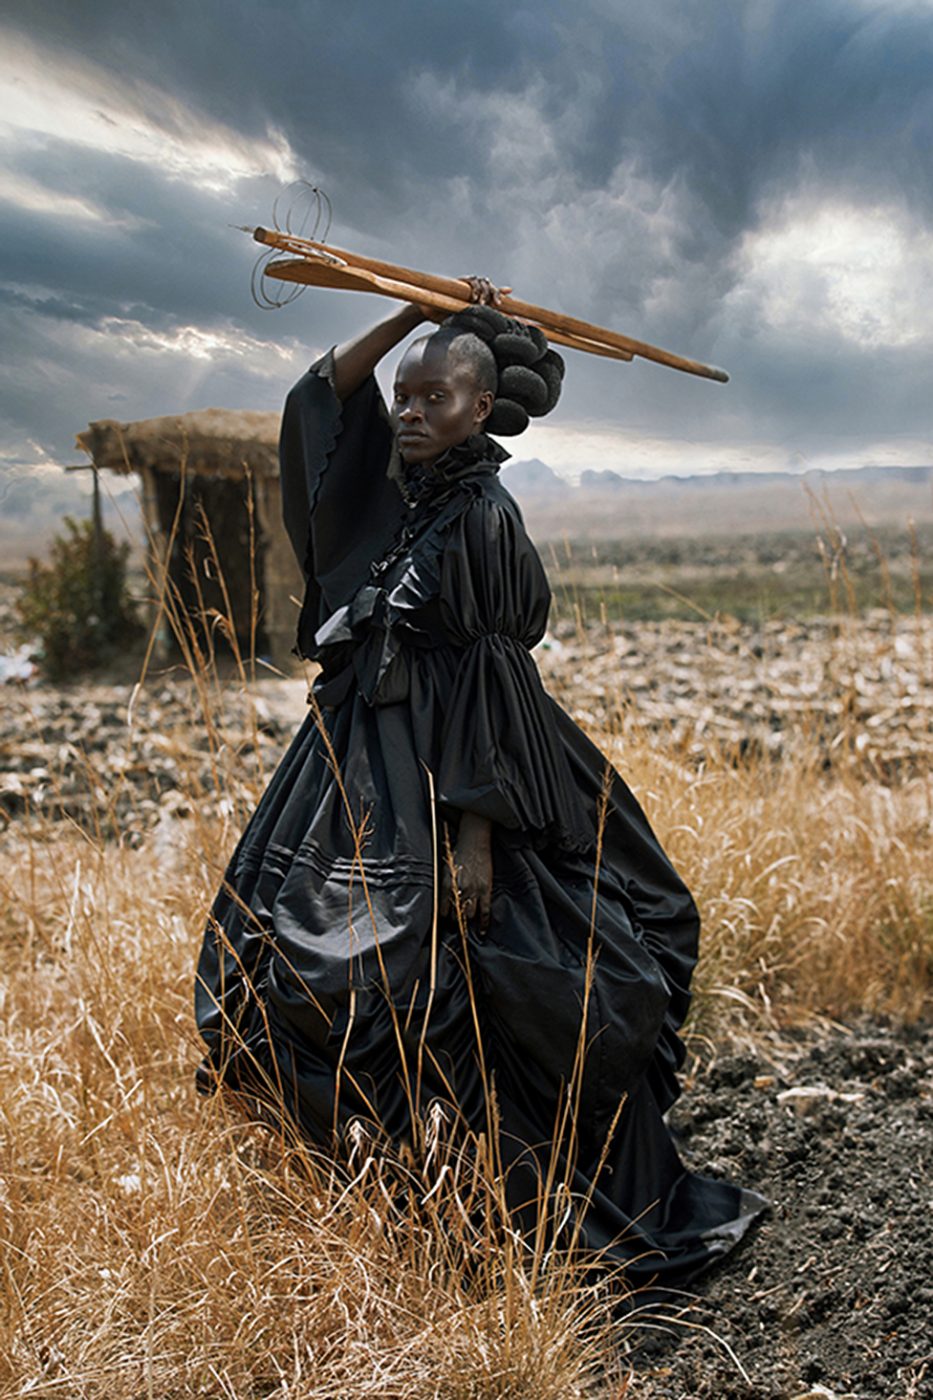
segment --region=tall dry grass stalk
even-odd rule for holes
[[[428,1132],[420,1160],[396,1163],[365,1137],[344,1171],[294,1141],[259,1128],[224,1098],[196,1101],[192,1074],[200,1055],[191,1012],[192,972],[205,917],[238,831],[262,783],[245,772],[224,708],[232,690],[249,696],[250,664],[239,657],[233,682],[220,682],[211,645],[218,628],[236,646],[231,620],[207,614],[192,622],[164,570],[154,581],[190,675],[189,712],[178,716],[178,763],[185,766],[189,817],[134,848],[122,840],[105,773],[87,773],[100,804],[87,830],[62,821],[27,820],[0,835],[0,925],[6,971],[1,995],[0,1394],[99,1400],[219,1396],[234,1400],[380,1397],[562,1400],[633,1393],[605,1286],[587,1276],[578,1259],[517,1240],[504,1209],[494,1150],[452,1156]],[[917,1016],[929,996],[933,958],[933,848],[929,770],[891,787],[867,775],[853,744],[827,769],[825,736],[801,734],[783,762],[711,750],[698,770],[675,745],[637,726],[596,736],[625,774],[699,900],[706,928],[694,1026],[698,1034],[795,1020],[812,1011],[842,1017],[867,1009]],[[207,739],[210,794],[227,800],[204,815],[204,784],[185,738],[194,725]],[[132,700],[137,718],[147,705],[145,687]]]

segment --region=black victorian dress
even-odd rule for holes
[[[587,1199],[582,1236],[587,1246],[629,1263],[630,1283],[682,1284],[737,1243],[764,1205],[757,1195],[686,1171],[662,1117],[674,1101],[699,928],[696,907],[622,779],[543,688],[530,650],[545,634],[550,595],[543,568],[497,471],[506,454],[486,436],[473,437],[426,472],[400,471],[384,402],[372,377],[342,405],[332,390],[332,362],[327,356],[297,384],[287,400],[280,442],[286,523],[308,581],[299,627],[299,651],[321,663],[313,705],[240,839],[214,906],[199,963],[195,1012],[208,1052],[200,1082],[247,1088],[271,1084],[308,1140],[334,1150],[354,1119],[376,1124],[396,1142],[412,1141],[412,1119],[433,1104],[455,1105],[460,1122],[482,1132],[492,1083],[506,1163],[543,1170],[560,1103],[573,1083],[575,1134],[567,1177],[577,1201]],[[466,811],[492,822],[494,874],[490,925],[484,936],[436,916],[437,871],[446,836]]]

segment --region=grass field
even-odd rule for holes
[[[190,1011],[193,965],[208,903],[272,759],[248,687],[202,675],[162,695],[154,677],[134,701],[134,723],[176,767],[175,799],[156,791],[157,822],[142,827],[116,796],[147,791],[125,728],[83,756],[59,741],[47,744],[44,805],[19,807],[0,835],[0,925],[4,956],[0,1061],[2,1314],[0,1318],[0,1395],[110,1400],[222,1396],[232,1400],[397,1397],[402,1400],[637,1396],[623,1347],[639,1323],[621,1329],[576,1260],[523,1252],[507,1226],[493,1158],[481,1152],[469,1172],[436,1154],[398,1164],[364,1144],[351,1170],[340,1172],[295,1143],[268,1135],[221,1101],[197,1102],[191,1080],[199,1054]],[[548,663],[563,697],[626,775],[700,903],[706,932],[688,1044],[699,1058],[714,1044],[774,1031],[812,1017],[851,1018],[868,1009],[910,1020],[928,1014],[933,973],[933,773],[927,754],[893,775],[881,773],[857,738],[872,715],[844,706],[811,730],[797,719],[778,763],[765,749],[685,742],[682,733],[646,720],[602,672],[602,711],[593,707],[583,630],[576,652]],[[705,611],[737,613],[747,587],[723,568],[708,596],[688,593],[701,570],[695,556],[665,563],[645,545],[645,568],[678,570],[676,589]],[[851,550],[827,565],[843,614],[826,635],[828,674],[861,625],[848,581],[859,573]],[[926,597],[918,550],[908,542],[900,556],[887,555],[892,607]],[[597,609],[604,582],[567,570],[557,582],[577,623],[581,590]],[[56,810],[56,783],[73,783],[77,766],[92,797],[79,821]],[[46,698],[41,690],[3,698],[40,743]],[[906,630],[907,662],[928,696],[932,678],[920,634]],[[874,584],[866,552],[866,601],[886,598],[882,561]],[[751,578],[785,577],[760,550]],[[817,552],[811,584],[828,580]],[[585,568],[612,569],[622,561],[596,558]]]
[[[551,541],[543,553],[555,585],[556,615],[563,619],[649,621],[725,616],[760,625],[768,621],[808,619],[834,610],[857,615],[876,608],[900,614],[927,607],[933,594],[933,524],[910,527],[853,525],[844,531],[828,521],[822,530],[788,531],[769,534],[636,539],[587,543]]]

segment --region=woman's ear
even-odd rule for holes
[[[479,395],[476,404],[476,421],[479,428],[487,420],[492,412],[495,400],[494,394],[488,390],[482,390]]]

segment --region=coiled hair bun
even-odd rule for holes
[[[485,431],[498,436],[513,436],[525,431],[531,417],[539,417],[551,412],[559,400],[564,372],[564,360],[548,344],[546,337],[540,329],[509,317],[491,306],[473,305],[451,316],[442,324],[455,333],[476,335],[488,345],[494,355],[498,371],[498,385],[493,409],[485,424]]]

